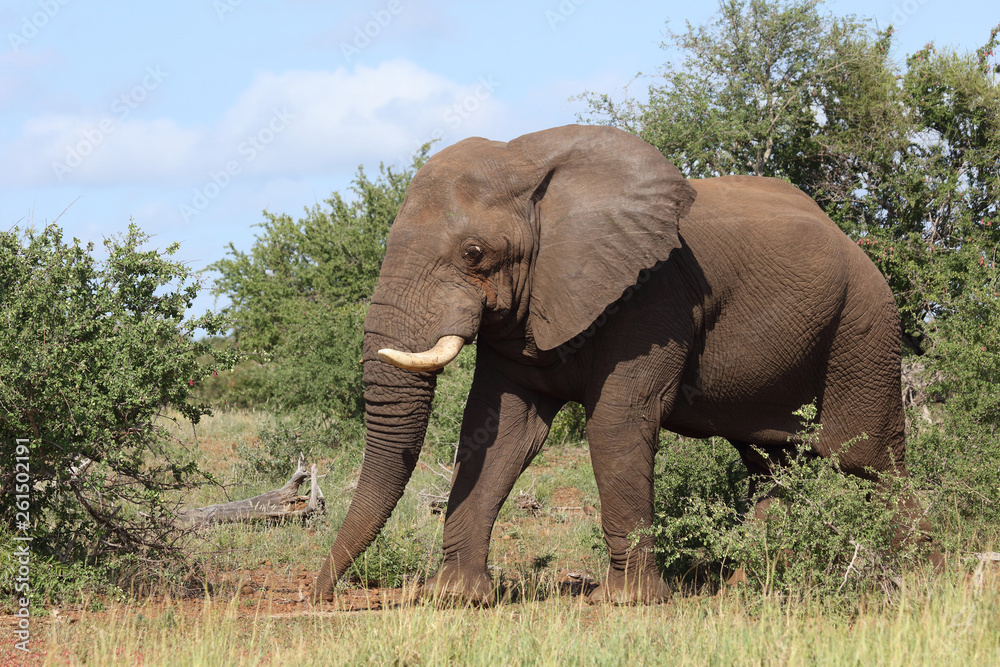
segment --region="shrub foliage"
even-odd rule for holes
[[[913,493],[912,481],[903,478],[884,486],[841,472],[836,454],[826,459],[812,453],[822,425],[814,423],[815,405],[806,405],[796,412],[806,425],[794,455],[770,477],[760,481],[758,497],[748,497],[747,473],[732,446],[718,438],[700,442],[675,440],[660,449],[656,493],[656,525],[651,529],[660,568],[684,585],[717,584],[739,570],[749,591],[783,599],[823,598],[827,604],[853,605],[867,592],[895,593],[895,583],[904,567],[913,565],[923,542],[916,538],[894,545],[896,538],[917,528],[903,524],[899,501]],[[754,510],[755,503],[766,498],[770,501],[759,517]],[[840,455],[853,443],[844,443]]]
[[[196,332],[222,333],[228,322],[218,315],[184,318],[200,286],[188,267],[169,258],[179,247],[174,243],[163,252],[142,249],[148,238],[132,225],[124,236],[104,241],[107,259],[96,259],[93,244],[67,243],[55,224],[40,232],[0,232],[0,317],[0,455],[6,463],[14,460],[17,439],[28,440],[30,526],[17,516],[14,467],[5,463],[0,484],[0,518],[7,529],[29,530],[35,550],[65,561],[97,558],[107,553],[150,552],[168,548],[177,534],[169,523],[172,493],[204,479],[194,453],[169,439],[155,421],[169,405],[195,424],[209,408],[190,399],[194,384],[234,363],[234,354],[210,350],[207,342],[195,340]]]

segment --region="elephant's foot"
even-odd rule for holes
[[[463,568],[445,563],[439,570],[420,590],[420,596],[425,599],[437,603],[452,604],[456,603],[477,606],[489,606],[497,600],[496,588],[485,568]]]
[[[605,581],[600,585],[587,597],[587,601],[592,604],[607,603],[625,605],[661,603],[667,601],[671,596],[671,591],[655,569],[632,573],[610,571]]]

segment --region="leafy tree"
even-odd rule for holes
[[[430,147],[426,145],[409,168],[398,171],[380,165],[379,176],[373,180],[360,167],[351,187],[356,198],[348,200],[335,191],[324,207],[306,208],[306,216],[296,221],[289,215],[265,212],[260,234],[249,252],[238,251],[231,243],[226,257],[211,266],[220,273],[213,292],[231,299],[238,348],[267,353],[272,361],[263,381],[263,391],[279,409],[316,411],[348,428],[343,419],[360,424],[363,412],[360,364],[364,316],[380,270],[387,235],[414,173],[426,160]]]
[[[803,170],[816,151],[812,142],[826,110],[818,105],[832,80],[850,78],[852,72],[883,66],[888,59],[879,33],[879,44],[871,44],[868,26],[854,17],[834,18],[821,15],[814,0],[779,2],[764,0],[725,0],[716,19],[706,26],[687,25],[685,33],[668,32],[667,50],[675,47],[685,54],[680,66],[665,65],[661,73],[662,83],[650,85],[646,104],[629,99],[617,103],[607,94],[584,93],[581,97],[589,103],[590,111],[583,117],[593,122],[617,126],[635,133],[659,149],[690,177],[704,177],[735,174],[787,177]]]
[[[649,102],[615,101],[607,94],[583,94],[591,107],[584,119],[625,128],[651,142],[691,177],[748,174],[781,177],[805,189],[879,263],[894,289],[913,348],[923,353],[927,322],[948,312],[939,295],[926,294],[938,268],[925,269],[941,256],[970,243],[981,245],[984,256],[1000,239],[995,220],[1000,214],[1000,91],[990,62],[998,35],[995,28],[987,44],[974,54],[959,55],[928,46],[909,58],[903,73],[891,59],[892,27],[880,32],[859,18],[823,15],[816,0],[725,0],[712,24],[670,34],[670,44],[686,54],[681,66],[665,66],[660,82],[649,86]]]
[[[289,215],[264,212],[265,221],[256,226],[262,230],[249,252],[240,251],[231,243],[226,257],[210,266],[220,274],[212,293],[230,297],[236,325],[236,338],[244,348],[270,352],[278,350],[287,331],[295,326],[301,312],[287,306],[291,302],[325,299],[328,306],[337,307],[361,302],[371,295],[380,269],[386,237],[414,173],[426,161],[427,145],[412,166],[398,172],[380,165],[379,177],[372,181],[360,167],[351,188],[357,197],[349,202],[337,191],[325,202],[328,208],[317,205],[305,210],[306,216],[296,221]]]
[[[928,45],[899,65],[891,58],[893,29],[877,30],[868,20],[824,14],[819,0],[723,0],[715,18],[707,25],[670,33],[666,46],[684,54],[678,65],[667,64],[649,87],[648,101],[616,100],[605,94],[584,93],[589,109],[582,119],[625,128],[655,145],[690,177],[749,174],[784,178],[806,191],[868,254],[886,276],[900,309],[905,347],[935,381],[937,395],[946,396],[944,429],[918,422],[917,434],[935,454],[911,447],[918,468],[936,478],[958,480],[970,489],[966,500],[989,497],[1000,491],[1000,469],[981,475],[976,462],[1000,457],[995,429],[1000,417],[1000,273],[996,261],[1000,242],[1000,69],[995,54],[1000,26],[993,29],[982,49],[962,54]],[[1000,517],[1000,500],[991,505]],[[979,448],[973,456],[969,441]]]
[[[178,491],[204,479],[191,452],[169,438],[157,419],[169,405],[195,424],[209,407],[190,401],[194,385],[236,361],[233,352],[210,352],[208,342],[194,340],[196,330],[217,334],[229,327],[225,317],[208,313],[198,318],[184,318],[201,286],[187,266],[170,258],[179,248],[175,242],[163,252],[140,249],[149,239],[133,224],[123,237],[106,240],[107,259],[100,261],[93,256],[93,244],[65,243],[59,228],[53,224],[41,232],[0,232],[0,434],[0,454],[6,462],[0,482],[0,519],[6,528],[31,534],[33,548],[64,561],[92,559],[111,553],[149,553],[169,548],[177,533],[168,520]],[[18,469],[9,463],[17,460],[27,464]]]
[[[891,152],[872,140],[845,137],[838,154],[864,156],[854,164],[855,180],[845,179],[839,196],[820,200],[834,219],[858,240],[885,275],[896,296],[909,351],[921,355],[921,363],[935,381],[932,391],[946,398],[940,426],[916,419],[917,446],[911,448],[914,468],[939,484],[951,496],[946,503],[968,516],[1000,518],[1000,463],[1000,442],[995,429],[1000,417],[1000,274],[996,261],[1000,242],[1000,86],[995,75],[999,68],[990,62],[999,32],[995,27],[984,47],[972,54],[958,54],[929,45],[909,57],[889,100],[898,109],[894,132],[900,139]]]

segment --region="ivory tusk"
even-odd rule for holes
[[[405,370],[420,372],[424,372],[440,370],[457,357],[464,344],[464,339],[460,336],[449,335],[441,338],[433,348],[424,352],[416,353],[408,353],[387,348],[378,350],[378,355],[382,360]]]

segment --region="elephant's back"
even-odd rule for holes
[[[850,255],[858,250],[810,197],[790,184],[776,179],[747,176],[727,176],[711,179],[691,180],[698,195],[690,212],[680,223],[680,232],[719,298],[738,297],[738,293],[768,293],[779,299],[794,299],[799,295],[820,291],[829,294],[828,307],[834,308],[845,292],[853,270]]]
[[[689,180],[698,194],[691,212],[696,215],[704,215],[711,211],[717,218],[765,224],[779,224],[786,220],[805,219],[816,225],[838,230],[837,226],[807,194],[785,181],[773,178],[752,176],[725,176],[713,178]]]
[[[726,176],[690,181],[698,194],[687,225],[682,225],[682,234],[696,245],[710,245],[714,238],[726,239],[729,246],[735,248],[736,263],[741,266],[755,266],[755,257],[769,257],[770,268],[763,270],[765,274],[789,273],[801,277],[812,276],[830,289],[843,293],[851,303],[844,305],[853,311],[861,303],[866,303],[865,311],[895,308],[892,293],[880,271],[861,248],[844,233],[808,195],[792,185],[779,179],[751,176]],[[868,319],[860,316],[861,323]]]

